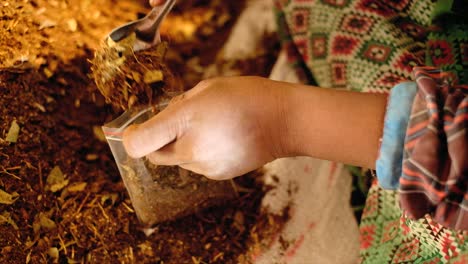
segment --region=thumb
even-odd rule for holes
[[[123,134],[123,144],[129,156],[136,158],[140,158],[160,149],[166,145],[174,141],[177,137],[180,128],[179,126],[178,115],[169,109],[167,108],[144,123],[137,125],[132,125],[125,130]]]

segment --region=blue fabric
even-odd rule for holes
[[[397,190],[399,186],[399,179],[402,173],[403,152],[407,126],[409,121],[413,102],[417,91],[417,87],[415,82],[406,82],[396,85],[391,91],[387,107],[381,144],[379,157],[376,163],[376,172],[379,183],[383,189]]]

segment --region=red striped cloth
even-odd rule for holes
[[[403,172],[400,178],[400,200],[402,208],[410,218],[416,219],[428,214],[433,215],[434,219],[446,227],[468,230],[468,193],[467,189],[468,173],[468,85],[455,85],[456,81],[455,75],[430,67],[416,67],[413,72],[418,88],[418,92],[415,98],[405,140],[405,150],[403,162]]]

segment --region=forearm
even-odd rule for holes
[[[370,168],[374,168],[378,154],[379,142],[382,133],[386,104],[386,95],[380,94],[370,94],[319,88],[302,85],[298,85],[289,90],[287,98],[284,104],[285,134],[290,145],[286,147],[290,152],[290,156],[303,155],[323,159],[342,162],[348,164]]]

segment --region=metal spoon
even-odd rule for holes
[[[161,23],[166,16],[175,4],[176,0],[167,0],[162,7],[156,7],[151,10],[144,18],[130,22],[111,31],[108,37],[115,42],[119,42],[120,40],[124,39],[134,32],[136,33],[136,38],[133,44],[133,50],[136,51],[147,49],[155,45],[160,42],[160,35],[159,28]]]

